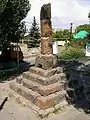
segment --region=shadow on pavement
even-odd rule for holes
[[[11,61],[9,62],[0,63],[0,82],[2,83],[6,81],[9,81],[20,75],[24,72],[29,70],[30,66],[33,66],[29,64],[31,63],[25,61],[21,61],[19,65],[19,67],[16,62]]]
[[[59,66],[63,66],[65,74],[66,74],[66,79],[65,88],[66,92],[67,90],[68,96],[66,96],[66,98],[69,103],[70,104],[71,104],[78,109],[80,108],[84,110],[84,112],[90,114],[90,64],[86,65],[77,61],[77,60],[68,61],[60,60],[58,63]]]

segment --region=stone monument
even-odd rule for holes
[[[51,4],[46,4],[48,5],[43,5],[41,9],[40,17],[41,29],[41,54],[52,54],[52,32],[51,17]]]
[[[51,4],[49,3],[50,4],[46,4],[41,7],[40,19],[41,25],[41,55],[37,56],[35,61],[35,65],[34,67],[30,67],[29,71],[24,73],[23,74],[22,80],[18,77],[16,81],[11,83],[10,84],[10,88],[33,103],[33,105],[31,105],[31,108],[35,110],[39,115],[44,116],[59,109],[67,104],[65,96],[66,96],[66,92],[64,89],[64,85],[66,78],[65,74],[63,72],[63,68],[61,67],[56,67],[57,59],[52,53],[52,33],[51,16]]]

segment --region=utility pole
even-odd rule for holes
[[[88,14],[89,24],[90,26],[90,11]]]
[[[71,42],[72,31],[72,27],[73,23],[70,23],[70,40]]]

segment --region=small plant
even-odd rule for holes
[[[66,46],[71,47],[69,46],[76,48],[74,47],[78,48],[76,47],[81,48],[85,48],[86,46],[85,38],[84,40],[79,40],[81,39],[78,40],[72,39],[70,42],[65,44]]]
[[[75,59],[80,57],[84,57],[85,55],[84,51],[80,48],[78,47],[73,48],[75,47],[69,47],[68,49],[64,49],[58,56],[59,59]]]

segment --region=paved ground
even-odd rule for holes
[[[65,112],[59,113],[58,114],[53,116],[47,119],[50,120],[90,120],[90,115],[86,115],[83,111],[79,111],[72,107],[70,108],[68,108]]]
[[[0,120],[40,120],[42,119],[38,117],[31,109],[27,107],[22,105],[23,104],[16,103],[18,102],[13,99],[9,97],[5,104],[4,103],[3,109],[0,110]],[[63,109],[62,111],[58,111],[57,115],[56,113],[54,114],[49,115],[48,117],[43,119],[44,120],[90,120],[90,114],[88,115],[83,112],[84,111],[78,110],[77,110],[73,107],[67,107],[69,108],[65,108],[63,112]],[[4,98],[9,96],[9,82],[4,82],[6,83],[0,83],[0,105],[4,99]]]
[[[31,119],[35,120],[39,120],[37,116],[36,116],[34,112],[31,111],[31,109],[29,109],[21,104],[17,103],[15,100],[10,98],[9,95],[9,91],[10,93],[9,89],[8,84],[9,86],[9,82],[5,82],[7,83],[1,83],[0,86],[0,103],[2,103],[2,101],[3,101],[5,97],[9,97],[5,104],[4,103],[3,109],[0,110],[0,120],[33,120]]]
[[[2,102],[5,98],[5,97],[9,97],[8,99],[8,102],[7,100],[3,107],[4,108],[0,110],[0,120],[41,120],[41,118],[38,117],[31,109],[27,107],[22,105],[22,104],[17,103],[17,101],[16,101],[8,96],[10,95],[8,94],[10,94],[9,87],[9,83],[8,81],[4,83],[0,83],[0,105]],[[42,119],[44,120],[90,120],[90,114],[85,114],[82,109],[81,111],[80,109],[78,110],[73,107],[68,107],[61,111],[58,111],[58,113],[52,114],[48,116],[49,117]],[[28,58],[26,59],[24,60],[28,62],[29,62],[33,65],[35,62],[35,58]],[[86,60],[85,62],[83,59],[83,63],[87,64],[85,65],[90,64],[90,60]]]

